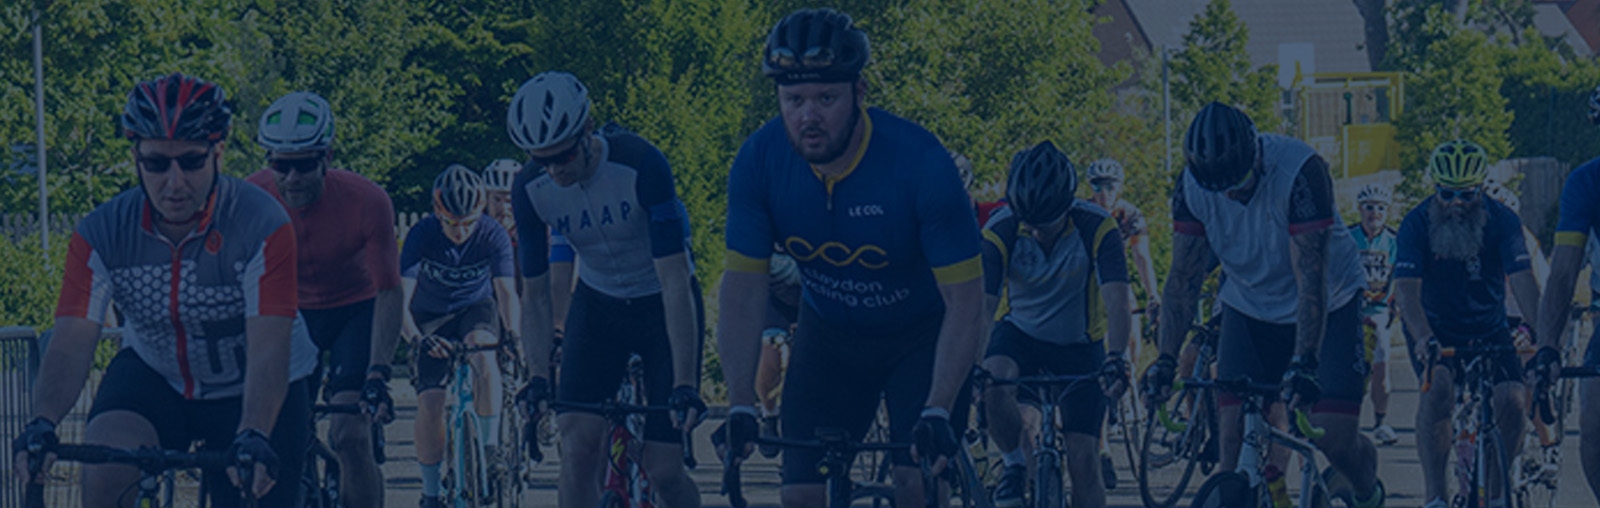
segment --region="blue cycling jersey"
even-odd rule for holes
[[[1423,281],[1421,300],[1429,323],[1437,335],[1457,340],[1480,340],[1502,332],[1507,328],[1505,305],[1506,276],[1530,269],[1530,258],[1525,245],[1520,221],[1514,212],[1496,200],[1484,199],[1481,205],[1487,208],[1488,218],[1483,228],[1482,245],[1478,254],[1465,260],[1447,258],[1433,251],[1430,244],[1428,211],[1437,196],[1425,200],[1407,214],[1399,231],[1394,279],[1417,278]]]
[[[793,150],[781,119],[771,120],[743,143],[728,178],[727,269],[767,275],[767,262],[777,241],[796,260],[801,272],[804,303],[829,325],[868,331],[901,331],[944,310],[939,285],[973,281],[981,276],[979,230],[967,195],[951,158],[935,136],[914,123],[873,107],[864,112],[866,133],[854,164],[842,177],[823,176]]]
[[[455,312],[493,295],[492,278],[514,277],[513,252],[509,236],[498,222],[485,215],[480,217],[471,235],[461,244],[455,244],[444,233],[442,224],[436,216],[430,214],[411,228],[401,253],[400,264],[403,277],[417,279],[417,284],[410,307],[413,312],[444,314]]]

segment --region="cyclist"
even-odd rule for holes
[[[34,389],[33,418],[12,444],[17,470],[27,476],[26,451],[30,445],[56,444],[55,427],[78,400],[94,358],[109,300],[115,298],[123,314],[122,348],[106,368],[90,411],[85,442],[124,448],[155,447],[185,450],[198,439],[205,450],[227,450],[255,458],[253,485],[246,486],[263,506],[290,506],[299,501],[301,457],[309,439],[308,376],[315,367],[315,349],[297,316],[295,231],[283,208],[261,189],[218,171],[232,118],[220,85],[176,73],[134,85],[120,119],[121,131],[131,142],[140,185],[101,205],[79,223],[69,245],[55,325]],[[140,473],[129,465],[84,466],[82,492],[85,506],[115,506],[129,501]],[[238,506],[242,494],[232,481],[218,481],[223,471],[206,471],[212,506]]]
[[[256,141],[267,150],[268,166],[245,179],[274,195],[288,212],[297,235],[300,313],[319,352],[329,354],[326,393],[332,404],[354,404],[366,393],[371,404],[388,408],[389,358],[393,357],[400,321],[401,292],[393,206],[385,190],[359,174],[331,167],[335,120],[327,101],[315,93],[302,91],[284,95],[269,106],[261,118]],[[381,472],[374,458],[367,419],[360,415],[330,415],[329,442],[338,456],[345,504],[353,508],[381,506]],[[312,400],[316,400],[321,378],[320,366],[310,385]],[[379,418],[392,419],[392,412],[386,410]]]
[[[1393,299],[1391,275],[1396,254],[1396,231],[1387,224],[1387,212],[1393,198],[1389,188],[1370,183],[1360,189],[1356,198],[1360,222],[1349,227],[1349,233],[1356,243],[1365,275],[1361,314],[1363,335],[1372,367],[1369,388],[1375,419],[1372,439],[1382,446],[1389,446],[1398,442],[1398,435],[1386,421],[1390,391],[1388,376],[1388,360],[1391,355],[1391,332],[1398,316],[1389,310]]]
[[[978,199],[983,190],[976,186],[976,176],[972,162],[964,155],[951,151],[950,153],[962,179],[964,187],[972,202],[973,207],[977,215],[978,225],[987,224],[989,218],[994,210],[1004,205],[1003,201],[982,202]]]
[[[1561,365],[1560,338],[1569,318],[1571,300],[1585,255],[1586,242],[1596,235],[1595,227],[1600,226],[1600,157],[1575,168],[1568,176],[1562,189],[1559,217],[1551,262],[1551,271],[1538,315],[1538,331],[1536,335],[1541,348],[1529,366],[1541,388],[1553,387],[1553,370]],[[1600,502],[1600,402],[1596,402],[1600,381],[1585,378],[1581,383],[1580,453],[1586,478],[1596,499]],[[1588,98],[1588,120],[1600,127],[1600,87],[1596,87]],[[1600,366],[1600,348],[1592,336],[1585,349],[1583,365],[1591,367]],[[1600,285],[1594,290],[1600,294]]]
[[[511,203],[511,187],[516,175],[522,170],[522,164],[510,159],[497,159],[484,168],[481,176],[484,182],[485,194],[488,200],[486,210],[488,216],[501,224],[511,239],[514,246],[517,242],[517,231]]]
[[[572,74],[551,71],[532,76],[517,92],[507,115],[511,139],[531,157],[528,167],[513,183],[513,209],[521,228],[521,263],[527,297],[523,304],[525,348],[532,376],[517,398],[532,411],[551,396],[547,365],[554,323],[550,301],[552,264],[546,254],[545,234],[527,225],[543,224],[566,237],[579,257],[577,287],[570,294],[556,401],[597,404],[613,397],[623,381],[630,352],[642,357],[646,400],[653,405],[668,405],[678,410],[672,415],[646,415],[642,462],[655,494],[670,508],[699,507],[700,495],[682,463],[682,437],[706,410],[699,394],[700,304],[684,229],[688,219],[675,190],[671,170],[664,155],[646,140],[617,126],[596,132],[586,87]],[[557,414],[562,450],[559,497],[563,506],[597,506],[607,461],[607,423],[600,414],[571,411]],[[687,412],[688,422],[675,422],[679,412]]]
[[[452,375],[449,350],[451,343],[482,346],[499,344],[501,330],[518,331],[518,297],[513,280],[513,252],[508,236],[498,222],[486,219],[482,182],[477,174],[463,166],[452,164],[434,179],[432,193],[434,212],[411,227],[400,256],[405,300],[401,333],[413,344],[415,372],[411,381],[417,392],[418,411],[415,422],[417,460],[423,481],[421,507],[443,506],[441,473],[446,443],[446,387]],[[498,363],[489,351],[470,354],[477,432],[490,463],[497,460],[501,381]]]
[[[1008,206],[998,209],[983,230],[984,298],[986,312],[993,316],[1004,294],[1010,308],[994,326],[982,367],[996,377],[1103,374],[1105,386],[1096,383],[1070,389],[1062,395],[1061,406],[1073,409],[1064,413],[1065,463],[1073,484],[1071,506],[1088,508],[1105,506],[1105,494],[1097,452],[1108,396],[1115,400],[1126,387],[1129,365],[1124,353],[1131,324],[1124,253],[1118,224],[1102,208],[1073,198],[1078,180],[1069,158],[1047,141],[1021,152],[1013,159],[1008,186]],[[1006,470],[993,494],[996,508],[1021,507],[1027,486],[1026,459],[1021,444],[1023,427],[1014,387],[993,387],[985,395],[990,434],[1001,451]]]
[[[1485,149],[1473,142],[1454,140],[1439,145],[1429,157],[1429,174],[1438,191],[1407,214],[1398,233],[1394,283],[1408,341],[1413,349],[1413,367],[1419,377],[1431,376],[1433,387],[1419,401],[1417,443],[1425,480],[1425,508],[1447,507],[1446,462],[1451,440],[1450,417],[1455,398],[1454,372],[1451,366],[1430,364],[1430,348],[1441,346],[1513,345],[1505,314],[1504,289],[1509,278],[1514,296],[1534,309],[1538,296],[1518,218],[1509,208],[1483,195],[1482,186],[1488,165]],[[1502,442],[1510,446],[1509,457],[1518,456],[1526,410],[1520,363],[1513,351],[1494,356],[1496,383],[1493,403]],[[1489,484],[1490,506],[1506,506],[1504,486]]]
[[[1286,400],[1295,408],[1311,407],[1311,422],[1327,431],[1316,443],[1336,470],[1352,482],[1357,507],[1381,506],[1385,494],[1375,475],[1376,449],[1359,431],[1359,412],[1367,366],[1360,342],[1358,294],[1365,282],[1353,241],[1337,215],[1327,163],[1303,142],[1279,135],[1258,134],[1251,119],[1236,108],[1213,102],[1197,113],[1183,141],[1187,167],[1173,194],[1174,246],[1161,320],[1160,358],[1146,371],[1147,389],[1153,388],[1158,401],[1166,398],[1174,373],[1178,350],[1193,319],[1201,285],[1213,260],[1219,261],[1226,276],[1218,295],[1223,305],[1216,374],[1220,379],[1245,378],[1262,382],[1282,376]],[[1221,469],[1234,469],[1242,440],[1241,402],[1238,398],[1219,394]],[[1282,498],[1282,469],[1287,453],[1280,448],[1267,472],[1275,498]]]
[[[887,403],[891,442],[911,442],[937,469],[959,449],[950,421],[950,409],[972,366],[982,324],[980,247],[977,223],[954,164],[934,135],[907,120],[865,105],[866,82],[860,74],[869,56],[867,37],[845,14],[829,9],[800,9],[780,20],[769,34],[762,61],[763,73],[774,80],[781,114],[749,137],[739,151],[729,175],[726,266],[720,294],[719,346],[729,389],[728,446],[742,459],[758,431],[753,378],[757,370],[762,312],[767,304],[769,261],[775,242],[784,245],[799,265],[804,293],[784,392],[783,433],[790,438],[810,439],[820,427],[842,428],[858,439],[867,432],[882,400]],[[816,469],[821,451],[789,449],[782,454],[783,505],[818,507],[825,505],[824,479]],[[894,482],[900,506],[922,505],[922,475],[909,453],[894,453]]]

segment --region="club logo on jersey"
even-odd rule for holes
[[[887,252],[882,248],[872,244],[868,244],[853,248],[839,242],[831,241],[815,246],[799,236],[792,236],[784,241],[784,248],[799,262],[807,262],[818,259],[837,267],[845,267],[855,264],[874,270],[883,268],[889,265]]]
[[[882,216],[887,215],[882,205],[876,205],[868,204],[866,205],[860,205],[852,206],[847,209],[847,215],[851,218],[860,218]]]
[[[576,229],[583,230],[598,226],[605,226],[628,221],[634,208],[633,204],[627,201],[621,201],[613,205],[609,204],[600,206],[598,212],[591,215],[591,210],[587,209],[583,210],[578,213]],[[554,221],[554,228],[565,235],[570,234],[573,229],[573,215],[565,215]]]

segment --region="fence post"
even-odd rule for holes
[[[14,326],[0,328],[0,434],[8,438],[20,434],[27,420],[32,414],[32,387],[37,373],[40,354],[35,331],[30,327]],[[21,507],[25,490],[11,469],[11,460],[0,461],[0,507]]]

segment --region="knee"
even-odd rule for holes
[[[342,416],[334,419],[330,422],[329,433],[330,446],[341,455],[351,455],[360,452],[365,452],[370,446],[370,437],[369,430],[361,417]]]

